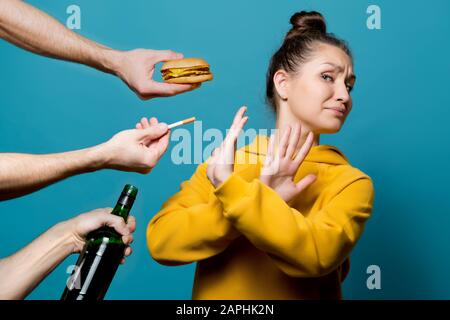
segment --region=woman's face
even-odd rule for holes
[[[323,133],[334,133],[339,131],[352,107],[352,99],[350,95],[351,90],[355,82],[355,78],[351,59],[343,50],[334,46],[325,44],[319,44],[316,49],[312,57],[305,63],[300,68],[295,74],[289,74],[286,81],[285,88],[285,104],[289,109],[289,113],[312,131],[318,134]]]

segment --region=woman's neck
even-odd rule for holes
[[[276,125],[276,129],[281,130],[281,134],[288,125],[292,128],[297,124],[301,124],[301,130],[300,145],[303,145],[306,140],[308,134],[311,130],[309,127],[296,118],[293,114],[285,110],[288,108],[279,108],[277,111]],[[320,134],[314,133],[313,147],[320,144]]]

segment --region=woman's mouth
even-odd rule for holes
[[[325,108],[326,110],[330,110],[332,112],[336,115],[340,117],[344,117],[345,115],[345,111],[341,109],[337,108]]]

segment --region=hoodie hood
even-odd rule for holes
[[[332,165],[348,165],[349,162],[345,155],[337,148],[333,146],[329,145],[318,145],[312,147],[304,160],[305,161],[319,163],[324,163]],[[265,157],[268,148],[268,144],[269,138],[263,135],[258,135],[251,144],[245,146],[242,150],[247,153],[256,154],[256,155]]]

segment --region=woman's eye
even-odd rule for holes
[[[333,79],[330,75],[326,74],[322,74],[322,78],[327,81],[333,81]]]
[[[348,92],[351,92],[353,88],[352,86],[348,85],[347,84],[347,88]]]

